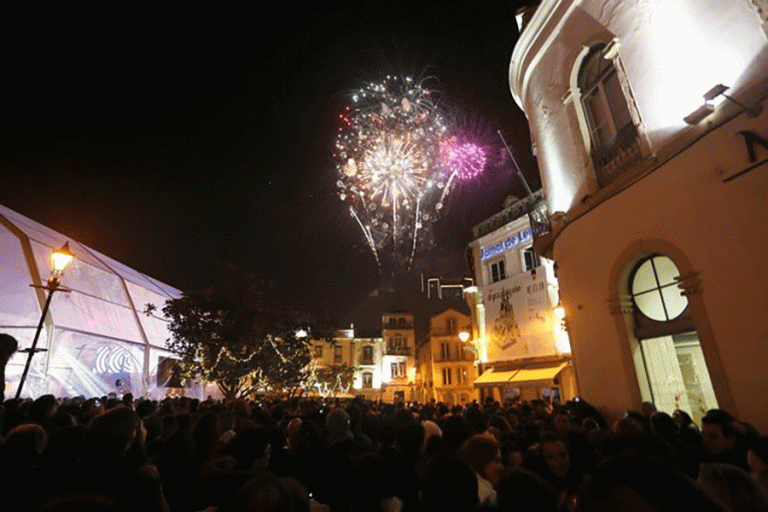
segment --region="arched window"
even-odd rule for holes
[[[636,360],[639,381],[645,381],[650,397],[644,397],[654,403],[658,410],[672,414],[675,409],[686,410],[697,422],[710,408],[717,408],[717,403],[704,356],[694,324],[688,310],[688,300],[679,287],[680,273],[672,260],[664,255],[654,254],[639,261],[630,273],[628,286],[632,300],[634,333],[639,345],[641,358]]]
[[[637,127],[630,111],[628,100],[624,92],[617,67],[613,60],[615,51],[603,42],[591,47],[582,61],[578,73],[577,82],[586,129],[589,137],[587,143],[599,182],[601,186],[608,184],[624,169],[638,160],[641,155],[641,150]]]

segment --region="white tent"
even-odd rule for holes
[[[47,291],[30,285],[45,285],[50,274],[50,254],[67,241],[76,258],[63,276],[62,285],[72,291],[54,293],[37,346],[46,350],[35,354],[22,391],[22,397],[37,397],[49,393],[55,396],[104,396],[111,392],[120,394],[130,391],[134,396],[161,397],[165,395],[166,374],[164,360],[174,355],[165,348],[165,342],[170,336],[166,322],[160,318],[143,314],[146,304],[151,303],[161,308],[167,299],[179,297],[180,291],[145,275],[0,205],[0,333],[8,333],[19,341],[19,350],[30,348],[40,319]],[[10,359],[6,368],[6,398],[14,396],[28,355],[18,351]]]

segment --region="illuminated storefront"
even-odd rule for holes
[[[475,343],[480,373],[474,384],[485,395],[500,400],[520,398],[525,400],[558,398],[562,400],[572,398],[576,393],[576,384],[570,362],[570,348],[567,333],[561,320],[554,312],[558,303],[558,287],[552,262],[535,254],[532,247],[535,230],[530,218],[541,204],[540,194],[535,194],[525,199],[510,201],[502,211],[474,228],[475,240],[469,245],[477,286],[464,290],[472,311]]]

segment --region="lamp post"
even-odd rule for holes
[[[48,290],[48,294],[43,308],[41,317],[31,347],[20,352],[28,352],[27,361],[18,386],[15,398],[19,399],[23,386],[30,368],[32,358],[37,351],[41,351],[46,349],[37,350],[37,344],[54,292],[59,291],[68,292],[71,290],[60,287],[62,277],[66,269],[75,257],[70,249],[67,241],[62,248],[53,252],[51,257],[52,269],[51,275],[48,280],[46,286],[32,285],[31,286]]]

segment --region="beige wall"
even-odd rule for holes
[[[555,258],[560,268],[559,279],[571,337],[574,360],[583,397],[616,412],[639,405],[640,394],[624,322],[618,302],[619,286],[635,256],[647,252],[662,252],[673,259],[683,274],[690,273],[687,285],[692,288],[691,307],[720,406],[765,431],[768,427],[768,411],[764,406],[768,386],[764,368],[768,368],[768,330],[765,323],[768,312],[768,220],[768,164],[725,182],[726,178],[750,166],[744,142],[738,131],[749,130],[768,140],[768,111],[757,118],[740,116],[704,138],[644,178],[566,227],[555,242]],[[758,148],[759,158],[768,159],[768,149]]]

